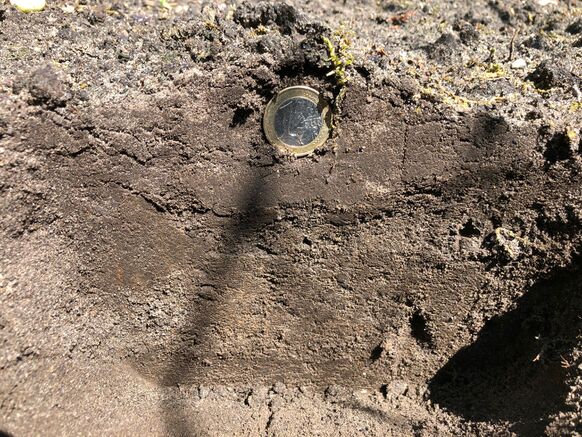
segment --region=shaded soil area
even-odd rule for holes
[[[582,432],[582,257],[582,94],[582,9],[576,2],[330,1],[287,2],[99,2],[51,2],[43,12],[28,15],[0,3],[0,430],[11,435],[378,435],[576,435]],[[321,91],[335,108],[333,137],[310,157],[298,158],[282,155],[266,141],[260,124],[265,105],[276,92],[289,85],[309,85]]]

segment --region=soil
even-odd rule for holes
[[[77,2],[51,1],[41,13],[23,14],[5,2],[0,10],[0,435],[313,435],[430,436],[463,435],[573,436],[582,434],[582,101],[582,7],[573,1],[366,1],[300,0],[288,2]],[[263,110],[273,94],[289,85],[310,85],[325,94],[335,107],[333,135],[324,148],[302,159],[282,155],[265,140],[261,125]],[[334,74],[324,36],[336,45],[341,67]]]

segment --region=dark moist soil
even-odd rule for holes
[[[13,435],[320,435],[427,436],[466,435],[573,436],[582,433],[582,146],[581,139],[582,9],[577,1],[320,1],[170,4],[170,10],[154,2],[50,2],[43,12],[26,15],[6,3],[0,6],[0,430]],[[296,159],[278,154],[265,140],[260,123],[266,103],[278,90],[297,83],[319,88],[336,106],[334,137],[311,157]],[[338,85],[323,37],[335,43],[340,63],[351,53],[355,62],[347,68],[348,86]]]

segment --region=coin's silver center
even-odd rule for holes
[[[312,142],[318,135],[323,125],[323,121],[315,103],[307,99],[300,97],[294,97],[285,102],[277,109],[274,119],[275,130],[278,137],[282,142],[289,146],[299,147],[304,146]]]

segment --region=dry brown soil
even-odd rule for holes
[[[160,4],[152,1],[74,2],[50,1],[44,12],[24,14],[0,2],[0,429],[8,435],[400,436],[577,435],[582,434],[582,95],[582,6],[576,1],[383,1],[200,2]],[[279,154],[265,139],[260,123],[266,103],[279,89],[296,84],[311,85],[327,95],[336,108],[334,137],[313,156],[297,159]],[[342,61],[353,55],[347,87],[338,86],[323,36],[334,42]],[[525,68],[511,68],[516,59],[525,60]]]

